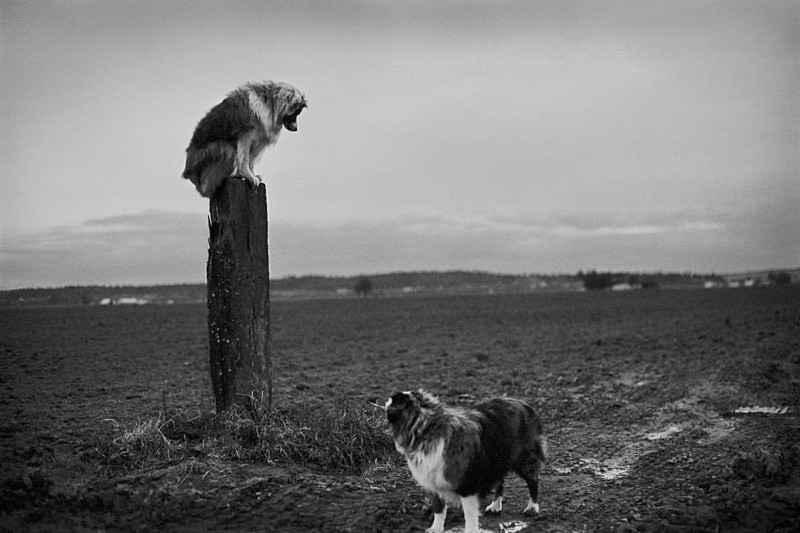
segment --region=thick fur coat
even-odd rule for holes
[[[494,501],[485,509],[486,513],[499,514],[502,510],[503,479],[510,472],[516,472],[526,481],[531,495],[524,514],[538,514],[538,482],[541,466],[546,457],[546,443],[539,418],[533,408],[524,401],[508,398],[495,398],[477,404],[471,408],[449,407],[427,391],[397,392],[385,404],[386,415],[397,450],[404,455],[414,478],[422,487],[433,494],[434,523],[428,531],[434,533],[442,533],[448,504],[460,504],[465,512],[465,533],[477,533],[481,498],[492,492]]]
[[[262,180],[252,171],[264,149],[277,141],[282,128],[292,131],[297,131],[297,117],[307,105],[305,98],[297,89],[286,83],[267,81],[244,84],[230,93],[201,119],[194,132],[186,152],[186,161],[183,177],[191,181],[203,197],[211,197],[228,177],[240,177],[257,186]]]

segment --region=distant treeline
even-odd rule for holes
[[[497,274],[479,271],[426,271],[350,276],[293,276],[270,280],[270,291],[275,299],[345,297],[360,295],[397,296],[419,294],[495,294],[549,291],[665,289],[740,287],[792,284],[800,279],[800,269],[742,274],[648,273],[580,271],[576,274],[519,275]],[[180,284],[149,286],[74,286],[55,288],[20,289],[0,291],[0,307],[63,305],[115,305],[204,303],[206,299],[206,284]]]
[[[405,288],[450,289],[469,287],[508,286],[526,286],[532,276],[496,274],[478,271],[417,271],[343,277],[311,276],[292,276],[285,278],[271,280],[271,289],[278,291],[308,290],[321,291],[328,291],[354,287],[357,282],[365,278],[371,281],[375,289],[401,289]],[[563,278],[569,278],[572,276],[559,276]]]
[[[678,287],[688,285],[692,285],[692,281],[699,280],[703,283],[710,280],[723,283],[724,279],[715,275],[683,274],[635,274],[624,272],[599,272],[592,270],[585,273],[581,271],[577,274],[586,290],[600,290],[611,289],[615,287],[622,287],[634,289],[650,289],[659,288],[663,285],[667,287]]]
[[[19,289],[0,292],[0,306],[41,305],[97,305],[101,304],[112,305],[116,303],[126,304],[139,303],[171,304],[178,303],[201,303],[206,301],[206,284],[180,284],[174,285],[140,286],[71,286],[55,288],[41,288]]]

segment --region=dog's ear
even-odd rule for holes
[[[392,395],[386,404],[387,419],[391,424],[397,421],[402,417],[404,412],[413,404],[413,399],[410,393],[404,392],[399,392]]]
[[[432,394],[422,389],[420,389],[411,393],[413,399],[420,408],[434,408],[440,404],[438,398]]]
[[[297,117],[300,113],[307,105],[305,98],[298,90],[285,84],[276,84],[273,88],[271,96],[273,116],[275,121],[279,121],[287,130],[293,131],[297,131]]]
[[[406,392],[397,392],[391,396],[389,400],[386,405],[387,411],[392,409],[395,410],[401,410],[406,408],[412,401],[412,397],[410,393]]]

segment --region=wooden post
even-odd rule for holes
[[[270,353],[270,314],[266,187],[262,184],[255,190],[243,179],[228,179],[210,200],[209,228],[210,232],[207,270],[208,318],[211,381],[218,413],[237,404],[251,410],[256,407],[271,408],[272,392],[272,367]]]

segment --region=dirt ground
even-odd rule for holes
[[[668,531],[800,531],[800,289],[775,289],[548,294],[272,302],[275,401],[318,403],[343,398],[367,411],[394,391],[423,387],[456,404],[504,394],[528,399],[540,412],[550,444],[550,459],[542,475],[541,515],[534,520],[521,516],[527,499],[521,481],[510,478],[503,516],[482,518],[482,528],[492,531]],[[97,446],[120,429],[175,409],[211,410],[204,305],[187,306],[114,306],[0,310],[0,531],[170,531],[399,532],[422,531],[430,525],[426,497],[400,462],[376,463],[362,472],[340,472],[280,463],[184,459],[130,472],[108,467]],[[448,528],[464,526],[460,510],[450,511]]]

